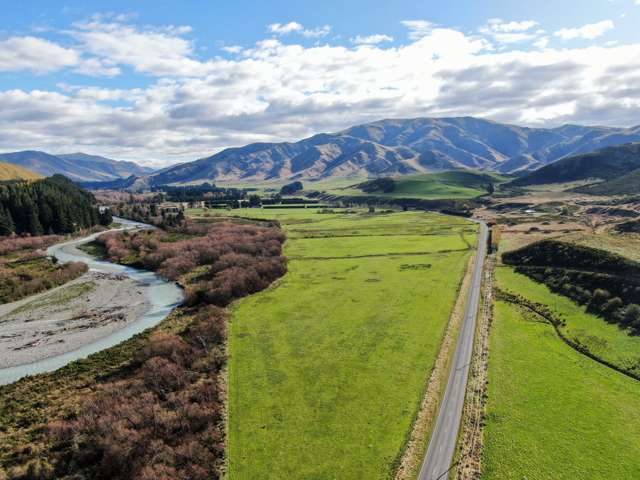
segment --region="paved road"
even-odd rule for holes
[[[436,423],[419,476],[419,480],[443,480],[447,478],[454,456],[461,419],[473,347],[476,322],[479,306],[483,268],[486,256],[488,229],[485,224],[481,222],[478,244],[477,256],[465,311],[464,322],[457,343],[454,360]]]

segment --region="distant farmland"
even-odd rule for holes
[[[289,272],[276,287],[236,304],[229,339],[229,478],[234,480],[252,478],[387,478],[392,475],[410,431],[449,318],[464,271],[475,246],[476,226],[462,219],[422,213],[364,214],[320,214],[313,210],[254,210],[234,211],[237,215],[279,219],[288,235],[285,253],[290,257]]]

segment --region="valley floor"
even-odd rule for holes
[[[397,467],[424,393],[425,386],[439,350],[467,263],[475,245],[477,226],[463,219],[415,212],[382,214],[350,213],[321,214],[312,209],[290,210],[252,210],[232,212],[241,216],[279,219],[288,236],[285,253],[290,258],[288,274],[273,288],[239,302],[234,309],[229,340],[229,430],[228,451],[230,479],[305,478],[328,479],[389,478]]]

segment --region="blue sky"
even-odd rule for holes
[[[389,117],[473,115],[532,126],[553,126],[568,122],[628,126],[640,124],[639,112],[640,22],[640,0],[601,0],[550,2],[508,1],[288,1],[162,1],[58,2],[25,0],[19,3],[3,1],[0,58],[0,151],[32,148],[57,152],[79,150],[161,165],[208,155],[220,149],[256,141],[295,140],[319,131],[335,131],[356,123]]]

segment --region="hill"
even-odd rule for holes
[[[110,181],[135,175],[140,176],[151,173],[151,169],[140,166],[132,162],[121,161],[78,153],[62,155],[53,155],[39,151],[23,151],[19,152],[5,153],[0,154],[0,161],[20,166],[44,176],[50,176],[56,174],[61,174],[75,181],[87,182],[96,181]]]
[[[229,148],[209,157],[168,168],[149,177],[148,183],[152,185],[209,181],[258,181],[271,180],[326,179],[344,177],[372,177],[416,174],[458,169],[478,169],[509,173],[536,168],[569,155],[588,152],[601,147],[640,140],[640,127],[628,129],[569,125],[551,129],[527,128],[470,117],[456,118],[428,118],[384,120],[353,127],[337,133],[316,135],[298,142],[272,143],[258,143],[236,148]]]
[[[574,189],[575,192],[597,195],[637,195],[640,191],[640,168],[626,175],[604,182],[585,186]]]
[[[11,163],[0,162],[0,181],[21,180],[36,180],[42,178],[42,176],[38,174],[17,165],[9,164]]]
[[[564,158],[511,182],[512,185],[519,186],[572,182],[574,181],[596,179],[608,181],[622,177],[640,168],[640,143],[631,143],[598,150],[594,152]]]
[[[439,173],[405,176],[392,178],[386,177],[358,184],[354,188],[363,192],[379,196],[386,196],[396,198],[420,198],[429,199],[452,198],[472,198],[487,194],[491,186],[506,181],[505,177],[494,174],[484,173],[473,171],[448,171]],[[343,189],[342,194],[355,194],[353,187],[347,190]]]
[[[93,196],[62,175],[54,176],[32,182],[21,182],[4,184],[0,185],[0,235],[20,234],[41,235],[47,233],[65,234],[95,225],[101,221],[101,216],[96,205],[96,201]]]

